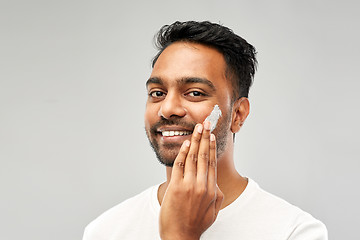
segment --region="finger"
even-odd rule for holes
[[[210,122],[205,120],[204,124],[204,128],[200,143],[198,156],[197,173],[197,179],[199,183],[202,183],[207,184],[208,176],[208,168],[210,156]]]
[[[177,180],[182,179],[184,175],[185,160],[189,150],[190,142],[189,140],[185,140],[182,145],[178,154],[174,162],[172,170],[172,179]]]
[[[196,176],[197,163],[198,157],[198,153],[199,143],[200,141],[203,128],[202,124],[197,124],[192,135],[190,147],[189,151],[186,158],[185,163],[184,178],[191,180]]]
[[[215,190],[217,183],[217,162],[216,143],[216,139],[214,134],[211,134],[210,137],[210,153],[208,175],[208,189],[213,189]]]

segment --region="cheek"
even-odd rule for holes
[[[189,107],[188,110],[189,108],[188,112],[192,119],[194,119],[194,121],[198,123],[202,123],[211,112],[216,104],[217,103],[213,103],[213,104],[202,105],[198,104],[194,106]]]
[[[155,107],[154,106],[146,105],[146,107],[144,117],[145,128],[148,129],[149,129],[152,124],[157,120],[158,116],[158,112],[157,112]]]
[[[221,101],[217,102],[212,102],[205,105],[206,104],[198,104],[190,106],[189,107],[188,113],[193,120],[197,123],[203,123],[204,120],[210,115],[213,110],[215,105],[218,105],[222,113],[222,114],[218,122],[214,132],[215,133],[217,128],[221,125],[221,131],[225,131],[229,129],[230,128],[229,123],[230,123],[231,113],[229,107],[228,99],[226,99],[225,103]]]

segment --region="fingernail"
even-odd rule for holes
[[[189,140],[185,140],[184,143],[185,146],[188,147],[190,146],[190,141]]]
[[[215,141],[215,135],[213,134],[210,135],[210,140],[213,141]]]
[[[198,133],[200,133],[201,135],[203,128],[202,124],[199,124],[197,128]]]
[[[207,130],[210,130],[211,125],[210,121],[208,121],[206,120],[204,124],[204,128]]]

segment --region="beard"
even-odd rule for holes
[[[156,156],[160,163],[168,167],[172,167],[181,147],[182,143],[169,143],[160,145],[156,139],[156,135],[161,134],[156,130],[160,127],[166,125],[174,125],[183,127],[186,129],[190,129],[194,130],[195,126],[198,123],[194,122],[188,123],[183,121],[183,119],[178,117],[174,117],[167,119],[161,117],[160,121],[151,126],[149,130],[146,130],[146,134],[148,138],[150,144],[156,155]],[[212,133],[216,136],[216,141],[217,159],[222,155],[226,148],[227,140],[229,132],[228,131],[230,120],[230,114],[228,114],[220,117],[216,127]]]

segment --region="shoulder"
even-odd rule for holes
[[[254,192],[252,200],[257,211],[263,212],[269,222],[272,222],[272,227],[279,228],[283,233],[286,237],[286,239],[296,240],[299,239],[314,239],[323,240],[327,239],[327,230],[325,226],[322,222],[315,218],[310,214],[306,212],[298,207],[288,202],[283,199],[272,194],[266,191],[261,188],[253,181],[249,180],[253,184]]]
[[[133,224],[138,221],[139,217],[143,215],[146,211],[155,214],[155,210],[153,208],[153,199],[154,191],[158,192],[157,191],[158,185],[155,185],[136,195],[107,210],[94,220],[90,223],[85,228],[83,240],[102,239],[108,239],[117,231],[122,231],[121,228],[125,229]]]

